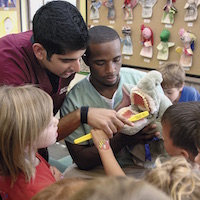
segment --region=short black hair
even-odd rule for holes
[[[161,123],[170,126],[170,138],[172,139],[173,143],[173,144],[186,150],[190,152],[195,156],[196,156],[198,152],[197,150],[196,143],[197,145],[196,139],[200,137],[200,102],[196,101],[197,102],[181,102],[174,104],[167,108],[162,117]]]
[[[100,26],[95,26],[89,29],[89,43],[95,44],[98,43],[104,43],[112,41],[119,38],[119,36],[117,32],[113,29],[107,26],[99,25]]]
[[[89,34],[89,43],[86,51],[85,54],[88,57],[90,54],[90,44],[96,44],[110,42],[117,39],[121,40],[120,39],[119,34],[113,29],[107,26],[100,25],[92,27],[88,30]]]
[[[35,43],[39,43],[46,49],[48,60],[54,53],[59,54],[64,54],[73,51],[86,49],[88,42],[89,37],[87,27],[78,9],[74,6],[68,2],[64,1],[53,1],[46,4],[39,9],[35,14],[33,20],[33,35]]]

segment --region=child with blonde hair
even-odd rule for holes
[[[200,95],[198,91],[193,87],[189,86],[185,86],[185,71],[183,67],[179,64],[174,62],[168,62],[158,67],[158,71],[162,74],[163,80],[163,81],[161,84],[162,87],[165,94],[172,102],[173,103],[179,102],[196,101],[200,101]]]
[[[36,87],[29,85],[19,86],[15,87],[11,86],[4,86],[0,87],[0,161],[0,193],[1,199],[14,199],[27,200],[29,199],[43,188],[61,179],[63,175],[54,167],[50,167],[48,163],[37,153],[37,149],[46,147],[55,143],[58,135],[57,130],[58,120],[53,115],[53,103],[51,97],[44,91]]]
[[[167,196],[164,192],[155,187],[147,182],[141,180],[141,181],[136,180],[130,177],[102,177],[91,181],[89,184],[87,184],[76,193],[69,198],[68,200],[100,200],[100,199],[105,200],[153,200],[157,199],[162,200],[171,200],[171,198]],[[67,200],[63,198],[58,200]]]
[[[31,200],[42,200],[40,199],[47,200],[57,200],[55,199],[62,200],[66,200],[71,196],[76,193],[82,188],[86,185],[89,184],[91,180],[86,178],[72,177],[70,178],[64,178],[63,180],[55,182],[55,183],[45,188],[35,195]]]
[[[188,199],[196,200],[200,199],[200,179],[199,172],[195,171],[193,167],[184,157],[180,156],[181,157],[173,157],[169,160],[163,162],[159,159],[156,160],[155,164],[155,168],[151,169],[147,174],[144,179],[159,189],[163,191],[168,195],[174,200],[190,200]]]

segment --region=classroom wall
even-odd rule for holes
[[[21,0],[21,31],[23,32],[29,30],[28,11],[28,7],[27,0]],[[85,21],[86,19],[86,0],[69,0],[67,1],[73,4],[73,5],[77,5],[77,6],[81,13]],[[34,13],[30,13],[30,18],[32,18],[32,17],[35,13],[37,9],[45,3],[46,3],[47,0],[43,1],[33,0],[32,1],[35,6],[32,11]]]
[[[22,23],[21,31],[23,32],[28,30],[28,11],[27,0],[21,0],[21,25]]]
[[[160,42],[160,35],[161,31],[165,28],[169,30],[171,34],[169,41],[171,42],[175,42],[175,46],[170,48],[170,53],[168,61],[175,61],[179,62],[180,58],[180,54],[175,51],[176,47],[180,46],[181,47],[183,46],[178,33],[180,28],[184,28],[185,30],[190,31],[196,35],[197,39],[195,46],[194,54],[193,59],[193,64],[190,70],[185,72],[189,75],[194,75],[200,78],[200,66],[199,62],[200,52],[200,15],[197,20],[191,23],[185,22],[184,19],[185,9],[184,11],[184,6],[187,1],[185,0],[177,0],[174,4],[178,11],[175,15],[175,19],[174,24],[170,26],[161,23],[161,19],[163,14],[163,8],[167,1],[158,0],[153,8],[153,13],[152,17],[148,20],[142,18],[142,6],[138,3],[134,9],[133,7],[133,18],[132,22],[124,20],[124,15],[122,7],[124,0],[114,0],[115,4],[116,18],[115,20],[108,20],[107,17],[108,12],[108,8],[102,5],[99,9],[99,13],[100,17],[98,20],[90,20],[90,11],[91,1],[87,0],[87,19],[88,26],[102,25],[106,25],[111,27],[115,29],[119,33],[120,37],[125,38],[121,30],[124,25],[130,26],[132,33],[131,37],[133,45],[133,55],[131,56],[123,55],[123,64],[129,66],[139,67],[149,69],[156,69],[162,62],[157,59],[157,46]],[[140,28],[142,24],[151,28],[153,32],[154,36],[153,57],[152,59],[147,59],[139,55],[142,47],[140,43],[141,32]],[[200,5],[198,8],[199,16],[200,14]]]
[[[79,9],[85,21],[86,21],[86,10],[87,12],[86,4],[86,0],[79,0],[77,3],[79,2]]]

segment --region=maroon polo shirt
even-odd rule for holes
[[[48,93],[52,97],[54,106],[54,115],[59,110],[64,100],[67,89],[67,87],[73,78],[74,78],[75,74],[72,74],[69,78],[65,79],[56,76],[51,74],[51,80],[50,82],[49,74],[47,70],[41,67],[33,52],[32,47],[31,36],[33,35],[32,31],[23,32],[18,34],[11,34],[0,38],[0,85],[21,85],[29,83],[30,84],[35,84]],[[52,83],[56,83],[56,88],[52,86],[51,82]]]
[[[17,34],[11,34],[0,38],[0,85],[14,85],[35,84],[48,93],[52,98],[54,107],[53,111],[55,115],[59,110],[64,100],[67,88],[72,79],[74,78],[75,74],[72,75],[66,79],[61,78],[51,73],[45,69],[41,67],[38,61],[33,52],[31,38],[33,34],[31,30],[26,32],[24,32]],[[47,147],[43,149],[39,149],[39,153],[48,161],[48,154]]]

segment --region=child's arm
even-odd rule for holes
[[[94,144],[95,144],[96,148],[97,148],[102,161],[102,163],[104,167],[104,169],[107,175],[118,176],[126,176],[125,174],[118,163],[116,159],[110,146],[108,137],[107,136],[102,130],[92,129],[91,132]]]

